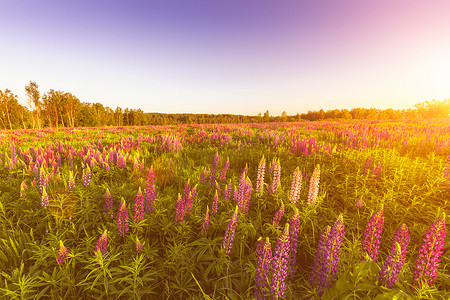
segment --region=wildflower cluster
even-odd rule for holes
[[[140,186],[139,189],[135,197],[134,208],[134,213],[133,220],[136,224],[142,221],[143,220],[144,206],[144,200]]]
[[[121,198],[120,209],[119,207],[118,216],[118,226],[117,224],[118,230],[118,234],[119,236],[123,236],[127,233],[129,229],[128,214],[125,200],[123,199],[125,198]]]
[[[289,225],[287,222],[284,229],[277,242],[272,260],[271,288],[271,292],[273,297],[277,299],[280,297],[285,297],[285,293],[286,287],[285,278],[287,277],[289,258],[290,248]]]
[[[272,183],[272,185],[268,187],[268,193],[271,195],[275,195],[277,192],[280,186],[281,171],[281,167],[280,160],[275,158],[274,158],[271,164],[271,168],[269,168],[273,170]]]
[[[292,183],[289,196],[289,201],[294,204],[296,204],[300,198],[301,189],[302,183],[302,174],[299,169],[298,167],[297,167],[294,172],[293,175]]]
[[[222,183],[224,183],[226,179],[226,176],[230,163],[228,156],[227,159],[222,169],[220,174],[219,181]]]
[[[60,241],[60,245],[59,249],[57,253],[57,260],[58,264],[61,264],[65,262],[65,260],[69,254],[69,253],[65,246],[64,246],[62,241]]]
[[[266,163],[264,156],[263,156],[260,161],[258,166],[258,170],[256,184],[256,193],[258,196],[262,196],[263,192],[264,180],[264,178]]]
[[[261,236],[257,241],[256,252],[257,260],[255,280],[254,293],[254,297],[256,300],[260,300],[264,299],[265,291],[268,286],[268,281],[270,268],[272,261],[272,250],[269,238],[266,238],[264,241]]]
[[[231,219],[228,224],[224,237],[223,244],[223,249],[225,250],[226,254],[230,254],[234,239],[237,222],[238,208],[238,206],[236,206],[235,210]]]
[[[313,204],[315,203],[318,195],[320,178],[320,165],[318,164],[314,170],[314,171],[310,179],[310,183],[308,196],[307,203],[308,205]]]
[[[113,217],[113,198],[108,188],[106,191],[105,198],[104,211],[110,214],[111,220]]]
[[[384,225],[383,207],[381,206],[377,211],[372,214],[367,223],[363,241],[362,243],[362,247],[361,254],[363,260],[367,254],[372,260],[376,261],[378,258],[381,241],[381,237]]]
[[[98,258],[99,253],[103,258],[105,258],[107,251],[107,230],[105,230],[99,238],[95,247],[95,254]]]

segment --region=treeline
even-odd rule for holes
[[[57,127],[84,127],[107,126],[156,125],[185,124],[228,123],[309,121],[326,120],[377,119],[381,120],[390,119],[435,118],[448,117],[450,112],[450,100],[439,101],[433,100],[417,104],[412,108],[405,110],[363,108],[310,111],[305,114],[287,115],[285,111],[279,116],[270,116],[269,110],[256,116],[250,116],[226,114],[186,114],[145,113],[140,109],[133,109],[117,107],[113,109],[100,103],[81,102],[76,96],[70,93],[51,89],[42,95],[36,82],[31,81],[25,87],[26,96],[25,105],[20,104],[17,96],[8,89],[0,90],[0,128],[5,129]]]

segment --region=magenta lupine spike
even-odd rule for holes
[[[311,272],[311,276],[309,281],[312,287],[318,287],[320,278],[322,276],[321,271],[321,266],[325,264],[326,257],[327,241],[331,231],[331,227],[330,226],[326,226],[321,235],[317,246],[315,257],[312,268]]]
[[[298,238],[300,227],[300,216],[297,208],[294,208],[294,212],[289,221],[289,235],[291,240],[290,241],[290,256],[289,265],[291,277],[293,277],[293,276],[295,269],[296,258],[297,254],[298,242]]]
[[[362,260],[364,259],[367,254],[370,257],[375,261],[378,259],[379,254],[379,250],[381,242],[381,237],[384,225],[383,205],[377,211],[372,214],[367,223],[363,241],[362,244],[362,248],[361,252]]]
[[[284,203],[282,203],[279,209],[276,213],[273,218],[273,226],[279,226],[279,223],[283,215],[284,215],[285,209]]]
[[[276,194],[280,186],[281,171],[281,167],[279,159],[274,158],[272,163],[271,165],[273,169],[272,184],[269,188],[268,192],[270,193],[268,194],[274,195]]]
[[[113,217],[113,198],[108,188],[107,188],[105,196],[105,200],[104,211],[110,214],[111,220]]]
[[[218,203],[219,199],[218,194],[216,189],[215,194],[213,199],[212,208],[212,212],[213,214],[217,213],[218,209]]]
[[[190,190],[191,190],[190,181],[190,179],[188,179],[184,186],[184,188],[182,197],[183,201],[185,201],[186,202],[188,198]]]
[[[205,167],[202,172],[200,177],[200,181],[201,183],[205,183],[206,181],[207,175],[207,171]]]
[[[414,270],[413,278],[415,282],[414,284],[420,287],[428,287],[433,285],[438,273],[437,271],[445,245],[444,241],[446,236],[445,214],[443,213],[430,227],[425,234],[423,238],[423,241],[420,247],[418,256],[416,260],[416,266]]]
[[[403,223],[398,229],[394,237],[393,244],[388,257],[385,261],[379,273],[379,283],[384,286],[388,288],[394,288],[396,282],[403,266],[405,259],[410,237],[407,225]]]
[[[197,183],[191,190],[191,202],[193,201],[197,193],[197,189],[198,185]]]
[[[356,200],[355,204],[355,208],[359,209],[358,210],[362,208],[364,205],[364,201],[363,203],[362,197],[360,197]]]
[[[217,190],[218,194],[221,194],[221,190],[220,186],[218,182],[216,182],[216,187],[215,185],[216,188],[216,192]]]
[[[257,300],[261,300],[265,299],[265,292],[268,287],[269,272],[272,261],[272,251],[271,244],[268,237],[264,241],[261,236],[257,242],[256,252],[257,260],[255,279],[254,294],[254,298]]]
[[[241,176],[246,177],[248,173],[248,165],[246,162],[246,164],[241,175]]]
[[[263,192],[264,184],[264,177],[266,165],[266,162],[264,156],[263,156],[260,161],[258,167],[257,179],[256,184],[256,193],[258,196],[262,196]]]
[[[49,203],[49,197],[44,186],[43,187],[41,198],[41,205],[42,207],[46,207]]]
[[[75,189],[76,185],[74,176],[73,171],[69,171],[68,188],[68,190],[72,190]]]
[[[308,197],[307,202],[308,205],[313,204],[316,202],[318,194],[319,189],[320,175],[320,165],[318,164],[315,169],[311,177],[310,182]]]
[[[136,236],[135,248],[136,250],[137,255],[138,254],[140,254],[143,250],[143,245]]]
[[[234,239],[237,222],[238,208],[238,206],[236,206],[235,210],[231,219],[228,224],[224,237],[223,244],[223,249],[225,250],[226,254],[230,254]]]
[[[326,242],[325,262],[322,266],[322,275],[319,281],[321,283],[320,286],[326,288],[331,286],[336,280],[339,267],[340,253],[341,246],[343,241],[343,237],[345,232],[345,226],[343,220],[342,213],[336,220],[331,230],[328,238]]]
[[[143,220],[144,206],[144,200],[140,186],[139,189],[135,197],[134,208],[134,216],[133,220],[136,224],[142,221]]]
[[[44,189],[47,187],[48,179],[45,171],[43,167],[42,166],[39,170],[39,188],[41,193],[43,192],[43,188]]]
[[[123,199],[125,198],[121,198],[120,209],[119,207],[118,216],[118,226],[117,224],[118,230],[118,235],[121,236],[125,236],[129,229],[128,214],[125,200]]]
[[[231,179],[230,179],[228,184],[225,186],[224,191],[223,199],[225,200],[229,200],[231,197],[232,192],[232,188],[233,188],[231,183]]]
[[[100,253],[102,257],[105,258],[107,251],[107,230],[105,230],[99,238],[95,247],[95,254],[97,257]]]
[[[90,165],[86,165],[86,169],[84,171],[83,181],[84,181],[83,183],[85,187],[89,186],[90,184],[90,183],[92,176],[91,170],[89,166]]]
[[[182,221],[184,216],[184,202],[181,195],[179,193],[176,201],[175,208],[175,225],[179,225]]]
[[[220,174],[219,181],[222,183],[224,183],[226,179],[226,176],[230,163],[228,156],[227,159],[222,169]]]
[[[69,253],[65,246],[64,246],[62,241],[60,241],[59,249],[57,253],[57,260],[58,264],[60,264],[64,263],[66,258],[68,257]]]
[[[285,297],[286,284],[285,280],[287,276],[289,259],[290,248],[289,225],[290,224],[286,223],[285,227],[277,242],[272,260],[272,265],[271,288],[271,293],[274,299],[277,299],[281,297]]]
[[[207,206],[207,208],[204,219],[202,225],[201,234],[204,235],[205,235],[207,230],[208,230],[209,226],[209,206]]]
[[[215,182],[216,174],[219,161],[219,156],[217,151],[213,159],[213,161],[211,166],[209,182],[209,186],[212,187]]]
[[[299,167],[297,167],[294,172],[293,175],[292,183],[289,197],[289,201],[294,204],[296,204],[298,201],[300,197],[302,182],[302,174],[300,171]]]
[[[193,202],[193,199],[192,192],[190,191],[186,200],[184,203],[184,215],[188,215],[189,216],[190,214]]]

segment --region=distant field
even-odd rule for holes
[[[126,299],[260,299],[273,297],[292,299],[397,299],[425,298],[450,299],[450,239],[446,235],[445,224],[450,213],[450,126],[447,120],[416,120],[400,122],[361,121],[355,122],[317,122],[89,128],[1,131],[0,139],[0,294],[7,299],[81,299],[85,298]]]

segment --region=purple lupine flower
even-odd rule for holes
[[[356,200],[355,204],[355,208],[359,210],[360,209],[364,206],[364,201],[363,203],[362,197],[360,197]]]
[[[379,283],[384,286],[393,289],[398,278],[400,272],[403,265],[401,262],[401,254],[402,250],[399,244],[394,242],[394,247],[395,251],[393,253],[391,249],[390,254],[383,264],[379,272]]]
[[[300,171],[298,167],[294,170],[292,182],[290,193],[289,196],[289,201],[294,204],[296,204],[298,201],[300,197],[302,182],[302,174]]]
[[[263,192],[264,181],[264,177],[266,165],[266,162],[264,156],[263,156],[260,161],[258,167],[257,179],[256,184],[256,193],[258,196],[262,196]]]
[[[224,200],[228,200],[230,198],[231,190],[231,185],[230,187],[227,183],[224,188],[223,198]]]
[[[39,172],[39,188],[42,194],[43,190],[47,187],[48,182],[48,178],[45,171],[43,167],[40,167]]]
[[[273,169],[272,184],[269,188],[268,192],[270,193],[268,194],[274,195],[277,193],[279,186],[280,188],[281,169],[281,165],[279,159],[274,158],[272,163],[271,165]]]
[[[139,189],[135,197],[134,208],[134,213],[133,220],[136,224],[142,221],[143,220],[144,206],[144,200],[140,186]]]
[[[230,163],[228,156],[227,159],[222,169],[220,174],[219,181],[222,183],[224,183],[226,179],[226,176]]]
[[[213,199],[212,208],[212,212],[213,214],[217,213],[218,209],[218,203],[219,199],[218,194],[216,189],[215,194]]]
[[[286,285],[285,280],[287,276],[289,259],[290,248],[289,225],[290,224],[286,223],[285,227],[277,242],[272,260],[271,292],[272,296],[276,299],[280,297],[285,297],[284,293],[286,289]]]
[[[190,191],[187,198],[184,202],[184,212],[183,210],[184,215],[190,215],[191,210],[193,202],[193,199],[192,192]]]
[[[202,172],[200,177],[200,181],[201,183],[205,183],[206,181],[207,175],[207,171],[205,167]]]
[[[107,230],[105,230],[98,240],[96,245],[95,248],[95,254],[97,258],[99,254],[104,258],[105,258],[107,250]]]
[[[219,161],[219,156],[217,152],[216,151],[215,157],[214,155],[213,161],[211,166],[209,182],[209,186],[212,187],[213,187],[213,184],[215,181],[216,174]]]
[[[408,247],[410,239],[410,236],[408,226],[404,223],[403,222],[399,228],[398,228],[396,232],[393,240],[393,244],[391,249],[391,253],[395,252],[395,243],[398,243],[401,248],[401,257],[402,265],[405,260]]]
[[[279,209],[276,213],[273,218],[273,226],[279,226],[279,223],[283,215],[284,215],[285,209],[284,203],[282,203]]]
[[[320,165],[318,164],[315,169],[310,179],[310,183],[308,196],[307,203],[308,205],[313,204],[315,203],[318,195],[320,178]]]
[[[331,227],[330,226],[326,226],[319,239],[318,245],[316,251],[315,257],[312,268],[311,272],[311,276],[309,281],[312,287],[313,286],[319,286],[319,282],[321,275],[322,277],[321,270],[322,270],[321,266],[325,264],[326,256],[325,256],[327,248],[327,241],[331,231]]]
[[[118,230],[118,235],[121,236],[125,236],[129,229],[128,214],[125,200],[123,199],[125,198],[121,198],[120,209],[119,207],[118,216],[118,226],[117,224]]]
[[[298,236],[300,228],[300,216],[297,208],[294,208],[294,212],[289,221],[289,225],[290,247],[290,256],[289,254],[290,260],[289,259],[290,272],[292,278],[294,273],[297,253],[298,243]]]
[[[246,180],[246,184],[245,188],[243,205],[244,213],[246,214],[248,213],[249,207],[251,200],[251,195],[253,187],[251,180],[247,177]]]
[[[86,187],[90,185],[90,183],[92,176],[91,170],[88,164],[87,163],[85,170],[84,169],[83,182],[84,186]]]
[[[42,207],[46,207],[49,203],[49,197],[44,186],[42,187],[43,191],[42,189],[41,201],[41,205]]]
[[[105,196],[105,200],[104,211],[110,214],[111,220],[113,217],[113,198],[108,188],[107,188]]]
[[[264,240],[260,237],[257,242],[256,252],[257,260],[255,279],[254,294],[254,298],[257,300],[263,300],[265,297],[265,291],[268,286],[269,271],[272,261],[272,251],[270,242],[268,237]]]
[[[144,207],[146,212],[152,212],[154,209],[154,202],[157,196],[155,186],[155,176],[153,168],[153,166],[151,166],[147,174],[146,188],[145,191]]]
[[[383,206],[380,206],[377,211],[372,214],[367,223],[363,241],[362,244],[362,248],[361,252],[362,260],[364,259],[367,254],[370,257],[375,261],[378,259],[380,245],[381,243],[381,237],[384,225]]]
[[[207,208],[204,219],[202,225],[201,234],[203,235],[205,234],[209,227],[209,206],[207,206]]]
[[[332,228],[331,229],[330,234],[326,242],[326,247],[327,251],[325,256],[326,260],[322,267],[325,270],[321,273],[324,275],[320,278],[325,280],[323,286],[324,288],[329,287],[336,281],[336,279],[339,267],[340,251],[345,231],[345,226],[343,220],[342,213],[336,220]]]
[[[59,249],[57,253],[57,260],[58,264],[60,264],[64,263],[66,258],[68,257],[69,253],[65,246],[64,246],[62,241],[60,241],[60,245]]]
[[[73,171],[69,171],[68,188],[68,190],[73,190],[76,186],[75,180],[74,176]]]
[[[184,186],[184,188],[182,198],[183,201],[186,202],[188,198],[190,190],[191,190],[190,181],[190,179],[188,179]]]
[[[225,250],[226,254],[230,254],[234,239],[237,222],[238,208],[238,206],[236,206],[235,210],[232,217],[229,222],[224,236],[223,245],[223,249]]]
[[[140,254],[143,250],[143,245],[136,236],[135,248],[136,250],[137,255],[138,254]]]
[[[440,257],[443,253],[445,245],[444,241],[446,236],[445,212],[441,217],[431,225],[423,237],[423,241],[420,247],[418,256],[416,261],[416,265],[413,278],[415,282],[415,285],[419,284],[419,287],[428,287],[433,285],[438,273],[437,271],[440,261]]]

